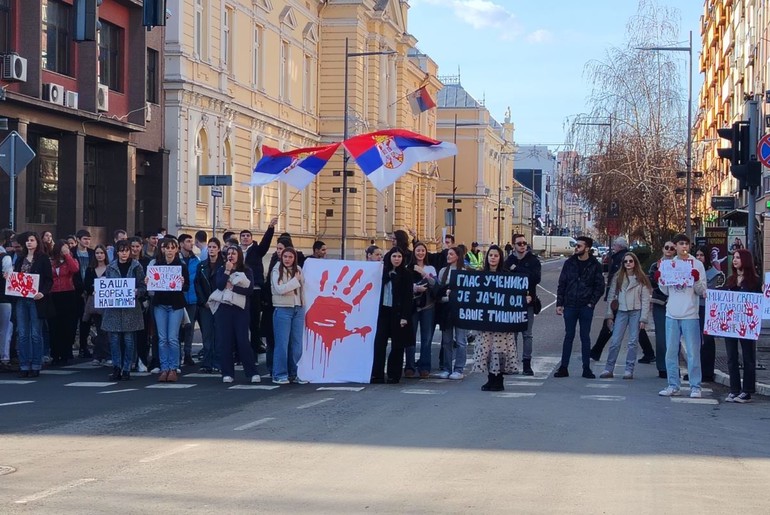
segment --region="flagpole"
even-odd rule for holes
[[[347,222],[347,203],[348,199],[347,174],[347,165],[349,157],[345,147],[343,144],[342,183],[343,188],[342,195],[341,247],[340,254],[340,258],[344,260],[346,256]],[[346,36],[345,43],[344,83],[343,142],[347,140],[349,131],[348,122],[349,113],[348,88],[349,64],[349,40]]]

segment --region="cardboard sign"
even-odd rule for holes
[[[662,261],[659,268],[660,274],[659,284],[672,287],[692,287],[694,284],[694,279],[692,276],[693,264],[691,260],[684,260],[673,259]]]
[[[528,319],[526,296],[528,292],[528,278],[526,274],[465,271],[452,272],[449,287],[450,293],[449,297],[450,311],[454,325],[459,328],[483,331],[504,332],[520,332],[526,330]]]
[[[94,283],[94,308],[99,309],[130,308],[136,307],[135,278],[97,278]]]
[[[181,291],[182,287],[183,279],[181,266],[175,265],[176,266],[163,265],[148,266],[147,273],[148,280],[147,287],[148,291]]]
[[[39,292],[39,282],[40,278],[39,274],[31,274],[20,272],[10,272],[9,276],[6,281],[5,295],[27,298],[33,298]]]
[[[734,338],[758,340],[761,329],[761,313],[763,301],[763,294],[720,290],[707,290],[707,295],[705,307],[705,317],[704,334]]]

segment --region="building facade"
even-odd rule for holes
[[[557,177],[556,172],[557,156],[544,145],[522,145],[517,147],[515,159],[514,176],[516,180],[534,192],[534,213],[533,226],[534,234],[553,234],[557,229],[556,181]]]

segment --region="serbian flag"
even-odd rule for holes
[[[381,191],[389,186],[410,170],[413,165],[420,162],[436,160],[455,155],[457,151],[456,144],[435,140],[406,130],[394,129],[374,132],[353,137],[342,143],[377,190]]]
[[[253,170],[251,180],[248,185],[253,186],[263,186],[275,180],[279,180],[299,189],[303,189],[314,180],[317,175],[328,162],[339,147],[340,143],[334,143],[326,146],[298,149],[286,152],[264,145],[262,146],[263,156]]]
[[[436,103],[430,96],[425,85],[408,95],[407,97],[412,109],[414,115],[417,116],[423,112],[436,107]]]

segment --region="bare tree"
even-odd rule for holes
[[[660,7],[655,0],[640,0],[637,13],[627,23],[627,40],[624,47],[608,49],[603,60],[590,60],[585,67],[585,77],[593,86],[588,100],[589,112],[569,120],[567,140],[582,158],[565,179],[566,187],[577,195],[593,210],[595,223],[599,231],[606,233],[608,208],[613,200],[620,205],[619,222],[622,233],[658,246],[673,233],[682,231],[684,215],[683,201],[676,195],[676,172],[685,168],[686,132],[686,103],[682,93],[679,63],[670,53],[645,51],[637,48],[672,43],[678,40],[679,13],[675,10]]]

